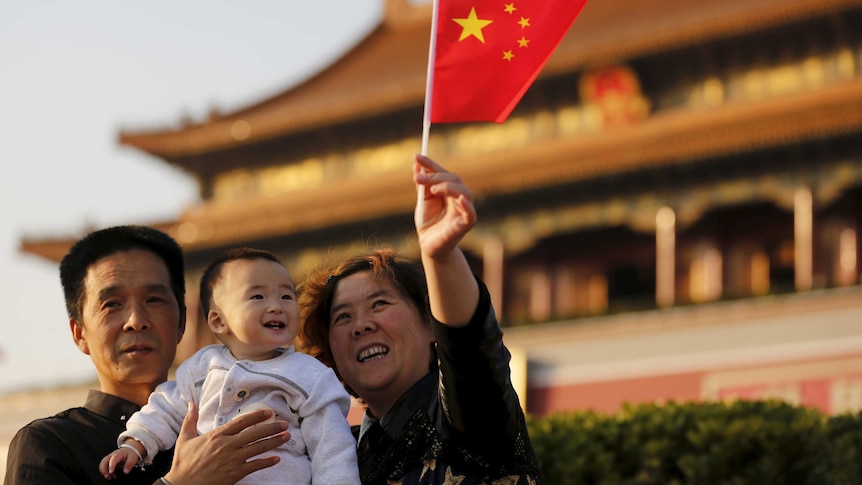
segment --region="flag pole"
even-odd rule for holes
[[[429,44],[428,62],[427,66],[425,100],[423,118],[423,126],[421,148],[421,154],[428,157],[428,149],[430,134],[430,125],[431,127],[430,114],[433,88],[435,56],[439,6],[439,0],[433,0],[432,7],[433,11]],[[423,202],[425,194],[424,185],[419,187],[417,198],[417,220],[421,222],[423,218]]]
[[[430,133],[430,116],[434,75],[434,61],[436,50],[436,42],[438,19],[438,6],[439,0],[433,0],[433,11],[429,47],[428,61],[426,79],[425,101],[423,119],[423,129],[421,154],[427,156]]]

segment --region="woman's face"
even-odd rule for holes
[[[329,340],[335,364],[342,378],[368,405],[375,416],[381,417],[397,399],[429,371],[433,333],[422,319],[411,301],[405,298],[392,281],[378,279],[369,271],[362,271],[345,277],[337,282],[330,313],[330,329]]]

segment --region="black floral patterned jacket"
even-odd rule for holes
[[[528,436],[525,419],[510,379],[509,354],[502,341],[502,331],[494,314],[487,289],[480,280],[480,300],[471,322],[464,328],[451,328],[436,322],[434,328],[437,343],[438,369],[431,372],[413,386],[382,419],[378,420],[367,413],[361,426],[354,427],[358,443],[358,456],[362,483],[368,485],[397,483],[424,485],[459,484],[506,484],[521,485],[538,483],[539,465]]]

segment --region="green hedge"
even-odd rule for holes
[[[543,484],[796,484],[862,484],[862,413],[830,417],[814,409],[794,406],[778,401],[737,401],[726,403],[680,403],[627,405],[619,413],[610,415],[586,411],[553,414],[528,419],[532,441],[543,468]]]

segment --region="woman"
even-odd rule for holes
[[[448,172],[426,157],[418,156],[414,165],[414,181],[424,194],[417,203],[415,219],[424,273],[414,263],[397,258],[391,251],[379,250],[365,256],[350,258],[333,268],[314,271],[302,286],[300,300],[304,338],[319,359],[333,367],[350,393],[363,401],[368,409],[358,433],[358,460],[363,484],[399,482],[412,484],[537,483],[538,464],[528,437],[524,416],[509,377],[509,357],[484,284],[474,276],[457,244],[477,221],[471,193],[457,175]]]

